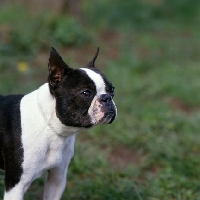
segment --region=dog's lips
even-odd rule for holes
[[[104,118],[103,118],[101,123],[104,124],[110,124],[114,121],[115,117],[116,116],[114,112],[107,112],[106,114],[105,112]]]

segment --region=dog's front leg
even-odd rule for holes
[[[55,168],[48,171],[47,177],[44,189],[44,200],[60,200],[61,198],[66,185],[66,179],[67,169]]]
[[[24,189],[23,188],[25,187],[22,187],[21,183],[17,184],[16,186],[9,190],[4,193],[4,196],[3,200],[23,200],[24,193]]]
[[[63,149],[62,160],[58,166],[49,170],[48,172],[46,181],[44,189],[44,200],[60,200],[62,196],[62,194],[65,188],[66,184],[66,177],[68,169],[69,164],[74,154],[74,149],[75,135],[71,135],[67,140],[65,148]]]

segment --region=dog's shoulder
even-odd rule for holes
[[[10,95],[6,96],[0,95],[0,104],[1,108],[3,106],[11,106],[11,107],[15,106],[16,103],[20,102],[20,101],[23,97],[25,95],[19,94],[12,94],[14,95]]]
[[[24,95],[12,95],[4,96],[0,95],[0,119],[4,121],[5,123],[5,120],[9,122],[10,120],[10,122],[16,118],[17,113],[19,113],[20,107],[20,102]]]
[[[6,126],[7,128],[14,125],[13,122],[16,122],[18,117],[19,119],[20,117],[20,105],[21,99],[22,99],[24,95],[10,95],[6,96],[0,96],[0,123],[2,123],[0,127],[2,127]]]

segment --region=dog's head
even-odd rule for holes
[[[68,66],[63,60],[62,58],[54,48],[51,48],[50,56],[49,61],[49,74],[48,81],[51,94],[55,97],[56,101],[56,114],[59,119],[64,125],[68,126],[79,127],[83,127],[88,128],[101,123],[109,124],[113,122],[116,117],[116,108],[115,104],[113,100],[114,94],[114,87],[107,79],[95,66],[95,61],[98,55],[99,49],[93,59],[89,62],[85,68],[73,69]]]

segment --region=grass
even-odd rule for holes
[[[199,71],[200,55],[199,51],[200,43],[196,23],[198,19],[197,14],[191,17],[189,10],[187,14],[195,22],[184,22],[182,12],[185,8],[183,2],[180,7],[176,3],[175,8],[180,8],[177,13],[168,18],[163,14],[159,20],[151,14],[152,25],[150,27],[142,23],[135,25],[129,23],[129,27],[121,25],[114,30],[102,29],[102,24],[106,26],[104,19],[99,15],[99,22],[92,28],[94,37],[90,44],[68,48],[64,45],[56,45],[63,56],[70,66],[84,66],[92,58],[96,47],[100,45],[100,54],[97,60],[97,67],[112,81],[116,88],[115,102],[118,108],[118,117],[112,125],[106,126],[100,126],[79,134],[77,138],[74,157],[69,168],[67,188],[63,196],[65,200],[69,199],[80,200],[88,199],[95,200],[105,200],[109,199],[120,200],[175,200],[198,200],[200,195],[200,136],[199,132],[200,108],[200,95],[199,90],[200,84]],[[0,92],[4,94],[15,93],[27,93],[38,87],[46,81],[48,54],[47,50],[40,47],[35,49],[35,53],[31,52],[27,55],[23,55],[20,50],[16,55],[11,51],[6,53],[1,50],[0,69]],[[27,193],[25,199],[41,199],[44,177],[35,181]],[[24,71],[19,71],[18,66],[20,61],[25,61],[29,67]],[[0,200],[3,195],[3,182],[1,178],[0,183]],[[111,13],[109,20],[114,19],[115,15]],[[6,18],[4,24],[9,23]],[[92,20],[88,26],[92,26]],[[163,6],[164,10],[169,8]],[[195,12],[199,13],[197,7]],[[127,16],[123,14],[125,20]],[[0,177],[4,177],[1,172]],[[85,8],[89,9],[86,4]],[[154,12],[150,9],[150,13]]]

